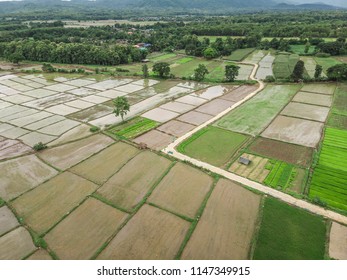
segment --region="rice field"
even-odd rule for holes
[[[301,55],[310,54],[314,53],[315,49],[315,46],[310,46],[308,51],[306,54],[305,51],[306,45],[290,45],[290,50],[296,54]]]
[[[215,123],[215,126],[237,132],[249,134],[254,136],[260,133],[273,119],[282,109],[295,94],[299,90],[300,86],[296,85],[268,85],[265,89],[250,100],[244,104],[229,113]]]
[[[222,129],[215,127],[208,127],[199,131],[182,143],[177,147],[178,151],[182,153],[198,159],[212,164],[216,166],[221,166],[225,164],[229,161],[231,157],[244,143],[248,138],[247,136]]]
[[[295,54],[280,54],[276,56],[273,67],[274,75],[276,79],[287,79],[291,75],[296,64],[299,60],[299,55]]]
[[[253,48],[247,48],[243,49],[238,49],[232,52],[232,54],[226,57],[226,59],[234,61],[240,61],[242,60],[249,55],[256,49]]]
[[[320,260],[324,259],[325,249],[326,227],[325,221],[320,217],[312,214],[302,209],[294,208],[289,205],[272,198],[266,198],[263,210],[263,215],[253,257],[253,259],[262,260],[274,260],[278,259],[285,260]]]
[[[107,130],[108,132],[117,136],[120,137],[128,138],[129,139],[134,138],[158,126],[160,124],[159,123],[149,119],[141,117],[136,117],[124,123],[119,125],[118,125]]]
[[[313,199],[318,198],[332,207],[347,211],[347,131],[328,127],[326,130],[322,148],[320,154],[318,163],[314,171],[310,187],[309,196]]]

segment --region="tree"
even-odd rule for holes
[[[291,75],[291,78],[296,82],[297,82],[302,79],[303,79],[304,69],[304,62],[300,60],[296,63],[296,64],[293,71]]]
[[[309,51],[310,47],[310,43],[308,41],[305,46],[304,52],[306,55]]]
[[[233,82],[238,75],[240,67],[236,65],[226,65],[225,68],[225,76],[227,81],[229,82]]]
[[[206,75],[210,72],[208,70],[206,66],[207,65],[201,64],[199,64],[197,68],[194,71],[194,79],[198,81],[200,81],[204,80],[205,76]]]
[[[144,78],[148,78],[149,77],[149,73],[147,64],[144,64],[142,67],[143,76]]]
[[[155,63],[153,66],[153,72],[157,73],[161,78],[168,77],[170,73],[170,65],[168,63],[164,62],[158,62],[160,63]]]
[[[130,105],[128,102],[127,98],[123,96],[119,96],[114,100],[113,101],[115,108],[113,112],[114,113],[116,117],[121,116],[122,120],[123,121],[124,121],[124,117],[130,110]]]
[[[321,76],[323,68],[322,66],[317,64],[315,68],[314,78],[317,79],[319,79]]]
[[[16,50],[16,51],[8,56],[8,60],[13,63],[15,64],[19,64],[20,62],[21,61],[25,59],[21,51]]]
[[[215,58],[219,56],[219,54],[217,50],[211,47],[206,48],[203,52],[203,56],[207,59],[211,59]]]
[[[345,63],[341,64],[338,64],[331,67],[327,69],[327,75],[330,80],[334,80],[339,81],[347,80],[347,64]]]
[[[43,63],[42,70],[43,72],[52,73],[56,71],[56,70],[51,64],[47,63]]]

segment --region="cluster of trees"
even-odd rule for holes
[[[147,56],[147,52],[130,46],[95,46],[90,44],[68,43],[56,43],[48,41],[22,40],[24,41],[15,41],[8,43],[0,43],[0,56],[5,58],[12,62],[17,63],[23,60],[71,64],[85,64],[108,65],[112,65],[125,64],[131,62],[139,62]]]

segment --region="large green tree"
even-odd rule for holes
[[[319,79],[321,76],[323,69],[323,67],[321,65],[317,64],[315,68],[314,78],[317,79]]]
[[[198,81],[200,81],[204,80],[205,76],[206,75],[210,72],[208,70],[206,66],[207,65],[201,64],[199,64],[197,68],[194,71],[194,79]]]
[[[227,81],[229,82],[233,82],[236,78],[238,75],[240,67],[236,65],[226,65],[225,68],[225,76]]]
[[[170,66],[168,63],[164,62],[158,62],[160,63],[155,63],[153,66],[153,72],[157,73],[160,76],[158,77],[164,78],[169,76],[171,71]]]
[[[330,80],[341,81],[346,81],[347,79],[347,64],[345,63],[341,64],[338,64],[331,67],[327,69],[327,75]]]
[[[115,108],[113,112],[114,113],[116,117],[121,116],[122,120],[123,121],[124,121],[124,117],[130,110],[130,105],[126,97],[122,96],[121,96],[119,97],[118,97],[114,100],[113,101]]]
[[[291,75],[291,77],[295,82],[299,82],[298,81],[303,79],[304,71],[305,70],[304,66],[304,62],[300,60],[296,63],[296,64],[293,71]]]

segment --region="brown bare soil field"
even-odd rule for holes
[[[336,86],[335,84],[305,84],[301,89],[301,91],[324,94],[332,95],[334,93]]]
[[[191,110],[195,108],[195,106],[179,102],[174,101],[165,104],[159,107],[163,109],[172,111],[178,113],[184,113]]]
[[[166,134],[156,130],[152,130],[134,139],[134,142],[138,144],[142,143],[146,144],[148,148],[155,150],[161,150],[173,141],[173,136]]]
[[[48,253],[48,252],[43,249],[40,249],[38,250],[33,254],[29,257],[28,256],[27,260],[52,260],[52,258]]]
[[[320,106],[306,104],[293,102],[291,102],[282,110],[281,115],[283,115],[295,117],[322,122],[325,122],[329,112],[329,108]]]
[[[308,147],[316,147],[320,140],[324,124],[312,121],[294,118],[283,116],[278,116],[270,125],[261,135],[264,137],[291,143],[300,145]]]
[[[268,159],[264,158],[262,158],[259,163],[251,172],[248,177],[249,178],[256,181],[261,182],[263,182],[264,179],[262,178],[265,178],[269,172],[269,170],[265,169],[266,164],[268,163]]]
[[[177,120],[181,121],[195,125],[200,125],[203,123],[204,123],[213,117],[213,116],[194,111],[191,111],[177,118]]]
[[[195,260],[204,259],[209,260],[248,259],[252,239],[255,229],[261,200],[261,196],[257,195],[230,181],[221,179],[216,186],[208,202],[201,218],[198,224],[182,254],[182,259],[191,259]]]
[[[0,208],[0,236],[18,226],[19,224],[16,218],[9,208],[6,206],[4,206]]]
[[[12,199],[33,188],[37,186],[48,179],[58,174],[58,172],[41,161],[34,155],[31,155],[19,158],[18,158],[0,163],[0,195],[3,199],[8,200]]]
[[[329,256],[335,259],[343,260],[347,260],[347,227],[337,223],[333,222],[332,225],[330,233],[329,254]]]
[[[141,153],[130,161],[117,173],[106,182],[97,192],[100,195],[116,205],[130,211],[140,202],[148,191],[170,166],[171,162],[165,158],[157,155],[146,150],[145,152]]]
[[[138,153],[139,153],[139,150],[132,146],[121,142],[119,142],[105,149],[99,153],[82,162],[75,166],[71,170],[72,172],[77,174],[98,184],[102,184],[115,173],[128,161]]]
[[[234,104],[234,102],[228,101],[221,99],[215,99],[203,105],[196,109],[196,111],[203,113],[212,115],[214,116],[220,113],[230,107]]]
[[[167,123],[166,123],[156,129],[158,130],[171,135],[178,137],[182,136],[188,132],[195,128],[195,126],[190,124],[174,120],[172,120]]]
[[[300,102],[315,105],[330,107],[332,103],[333,99],[332,96],[321,94],[305,92],[300,91],[300,92],[297,93],[293,99],[293,101],[298,102]]]
[[[177,253],[189,228],[190,223],[170,213],[148,205],[144,205],[139,211],[116,236],[98,257],[98,259],[127,260],[160,260],[173,259]]]
[[[28,255],[36,249],[34,245],[31,237],[28,231],[24,227],[20,227],[8,233],[0,238],[0,260],[18,260],[23,258]]]
[[[127,215],[124,213],[93,198],[89,198],[80,206],[44,237],[50,247],[57,255],[61,259],[77,260],[78,259],[89,259],[116,230],[124,221]]]
[[[31,147],[28,146],[17,140],[7,139],[5,139],[1,137],[0,148],[0,160],[6,159],[14,157],[28,153],[33,151]]]
[[[82,202],[84,198],[95,191],[98,186],[78,176],[68,172],[66,172],[57,176],[51,180],[43,184],[31,191],[23,195],[12,202],[13,207],[15,208],[20,217],[24,218],[25,222],[40,234],[45,232],[49,229],[81,202]]]
[[[257,139],[250,145],[249,150],[255,153],[262,155],[266,157],[273,158],[278,160],[283,161],[297,165],[300,165],[305,167],[309,167],[312,158],[313,150],[312,148],[305,147],[291,144],[279,141],[268,139],[261,137]]]
[[[150,197],[148,201],[168,210],[191,218],[194,218],[203,201],[211,187],[213,181],[211,177],[194,168],[181,163],[177,163],[164,178],[156,188]]]
[[[223,99],[225,99],[229,101],[237,102],[243,99],[251,93],[255,91],[258,87],[256,86],[250,86],[244,85],[235,89],[231,92],[221,97]]]
[[[64,170],[80,162],[110,145],[110,144],[114,142],[111,138],[101,135],[96,135],[74,142],[70,143],[50,149],[44,151],[39,154],[41,158],[54,166],[58,167],[59,169]]]

